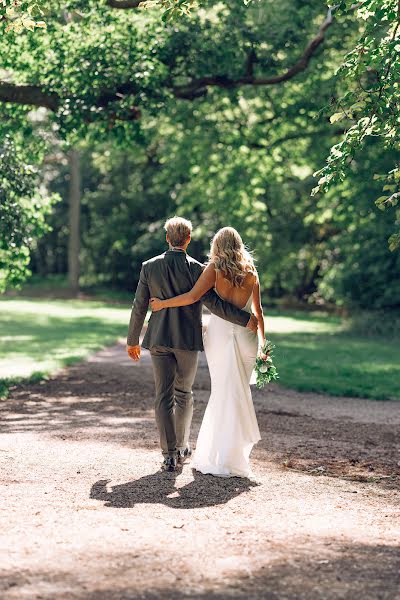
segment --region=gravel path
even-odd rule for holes
[[[131,362],[121,344],[96,354],[89,361],[62,371],[46,382],[14,388],[9,399],[1,403],[0,451],[2,490],[0,520],[0,596],[2,600],[42,599],[47,600],[227,599],[266,600],[391,600],[400,599],[400,462],[399,447],[400,403],[329,397],[315,394],[303,394],[273,386],[266,391],[255,391],[254,398],[263,439],[252,453],[256,480],[222,479],[197,474],[187,465],[176,475],[159,472],[160,457],[152,407],[153,384],[150,359],[146,352],[139,366]],[[196,406],[192,433],[194,442],[209,393],[208,369],[202,359],[195,386]]]

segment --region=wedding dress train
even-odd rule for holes
[[[228,322],[215,315],[211,315],[207,332],[204,337],[204,345],[211,378],[211,394],[200,429],[192,466],[201,473],[227,477],[231,476],[246,477],[251,475],[249,459],[253,445],[261,439],[249,385],[256,358],[258,346],[257,337],[251,330]],[[252,294],[243,310],[251,312]]]

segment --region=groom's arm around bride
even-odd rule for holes
[[[170,248],[166,252],[143,263],[132,308],[127,340],[127,351],[133,360],[139,360],[140,356],[139,338],[149,306],[150,297],[170,298],[189,291],[199,278],[204,268],[202,264],[187,255],[186,249],[190,242],[190,235],[180,247],[172,246],[167,236]],[[195,304],[152,313],[142,346],[149,349],[153,346],[163,346],[186,350],[198,351],[203,350],[202,335],[202,304],[204,303],[210,311],[227,321],[249,328],[256,333],[257,327],[257,320],[254,316],[221,299],[212,288]]]

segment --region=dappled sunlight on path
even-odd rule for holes
[[[17,387],[2,405],[0,448],[3,489],[1,519],[0,591],[3,600],[37,599],[46,600],[211,599],[331,600],[335,599],[394,600],[400,586],[398,442],[399,404],[305,395],[275,387],[254,395],[263,438],[253,453],[255,480],[214,478],[191,471],[190,464],[174,475],[159,472],[160,457],[152,407],[153,383],[149,356],[146,352],[140,365],[132,364],[122,345],[104,351],[41,384]],[[196,382],[196,405],[193,432],[194,441],[209,392],[208,371],[202,360]]]

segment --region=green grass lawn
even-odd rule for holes
[[[266,322],[268,336],[276,345],[275,362],[279,370],[281,385],[303,391],[324,392],[333,395],[342,395],[381,399],[400,399],[400,345],[396,339],[362,337],[345,330],[344,324],[339,317],[289,311],[267,311]],[[23,379],[37,379],[63,366],[82,359],[106,345],[114,343],[119,337],[125,338],[130,312],[129,305],[121,307],[98,301],[33,299],[23,298],[2,298],[0,302],[0,394],[13,382]]]
[[[131,307],[118,307],[97,301],[32,299],[1,299],[0,304],[0,395],[5,393],[8,386],[12,383],[23,379],[36,380],[60,367],[81,360],[105,346],[113,343],[120,337],[126,337]]]
[[[275,343],[274,359],[280,375],[280,384],[302,391],[324,392],[333,395],[354,396],[378,399],[400,400],[400,343],[391,336],[387,338],[380,336],[375,338],[357,335],[346,329],[346,324],[340,317],[294,312],[279,316],[275,310],[266,315],[266,329],[268,337]]]

